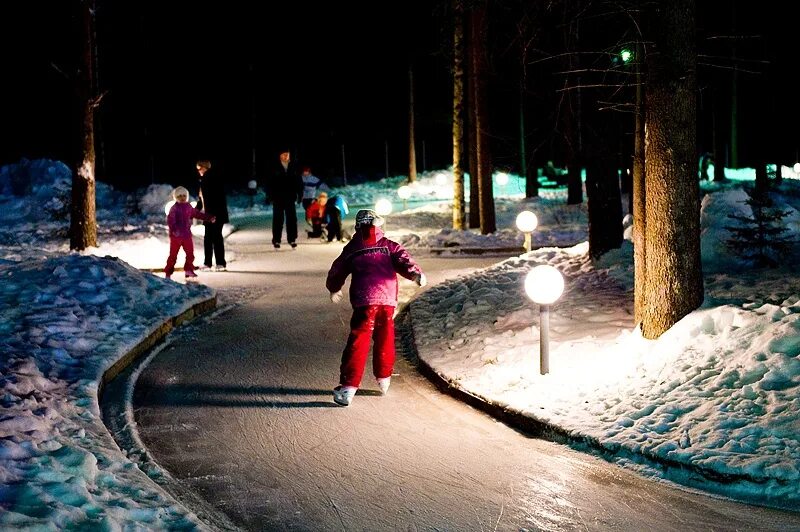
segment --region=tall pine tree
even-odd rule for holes
[[[740,223],[724,227],[732,233],[732,238],[727,240],[726,244],[733,253],[750,262],[756,267],[777,267],[782,259],[787,255],[794,240],[784,234],[789,229],[783,224],[783,220],[791,211],[783,210],[775,206],[767,188],[757,186],[746,190],[749,197],[745,202],[751,209],[752,216],[736,215],[732,214],[727,216]]]

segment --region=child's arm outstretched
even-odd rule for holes
[[[192,208],[192,217],[213,223],[216,221],[216,216],[210,215],[196,208]]]
[[[403,246],[393,242],[394,246],[391,253],[392,261],[395,271],[402,276],[416,283],[421,287],[427,284],[426,278],[420,267]]]
[[[341,290],[348,275],[351,273],[349,265],[349,261],[346,260],[344,253],[335,259],[328,273],[326,281],[326,287],[330,293],[331,300],[335,303],[338,303],[342,298]]]

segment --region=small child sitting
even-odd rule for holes
[[[327,193],[323,192],[320,192],[316,199],[306,208],[306,221],[312,227],[312,231],[307,231],[308,238],[318,238],[322,237],[323,226],[326,222],[325,218],[326,206],[328,199]]]
[[[189,279],[198,277],[194,270],[193,237],[191,231],[192,219],[196,218],[213,223],[216,221],[216,217],[207,214],[193,207],[188,201],[189,193],[185,187],[179,186],[172,192],[175,202],[168,213],[167,220],[169,230],[170,246],[169,254],[164,271],[167,279],[173,274],[179,250],[183,248],[186,258],[184,266],[185,277]]]

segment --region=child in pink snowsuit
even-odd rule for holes
[[[164,270],[166,279],[169,279],[173,273],[177,258],[177,254],[182,246],[186,257],[184,267],[186,279],[198,277],[194,270],[193,237],[191,232],[192,218],[196,218],[214,223],[216,217],[208,215],[193,207],[188,201],[189,194],[187,189],[183,187],[177,187],[173,192],[174,203],[169,212],[167,218],[170,241],[170,247],[168,259]]]
[[[373,354],[373,373],[377,380],[381,392],[385,394],[388,390],[395,359],[393,315],[398,302],[398,288],[397,273],[423,287],[427,283],[421,269],[401,245],[384,237],[380,227],[384,220],[371,210],[362,210],[357,213],[355,226],[356,234],[333,263],[328,273],[326,284],[332,301],[338,303],[342,298],[341,290],[348,275],[352,275],[349,294],[353,312],[350,324],[351,330],[342,358],[340,370],[340,385],[334,389],[334,401],[343,406],[349,405],[361,383],[368,355],[370,342],[374,339]]]

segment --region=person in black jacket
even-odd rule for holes
[[[211,162],[207,160],[200,160],[195,164],[198,173],[199,199],[196,208],[215,218],[214,222],[204,221],[205,230],[204,239],[204,266],[200,269],[212,269],[212,259],[216,258],[216,271],[226,271],[226,264],[224,248],[224,241],[222,233],[223,225],[229,221],[227,203],[224,185],[217,175],[211,171]]]
[[[273,204],[272,244],[277,250],[280,246],[285,218],[287,241],[295,249],[298,231],[297,224],[296,204],[301,204],[303,195],[303,184],[300,174],[296,166],[291,160],[290,149],[285,149],[280,152],[279,162],[267,176],[266,186],[267,200]]]

